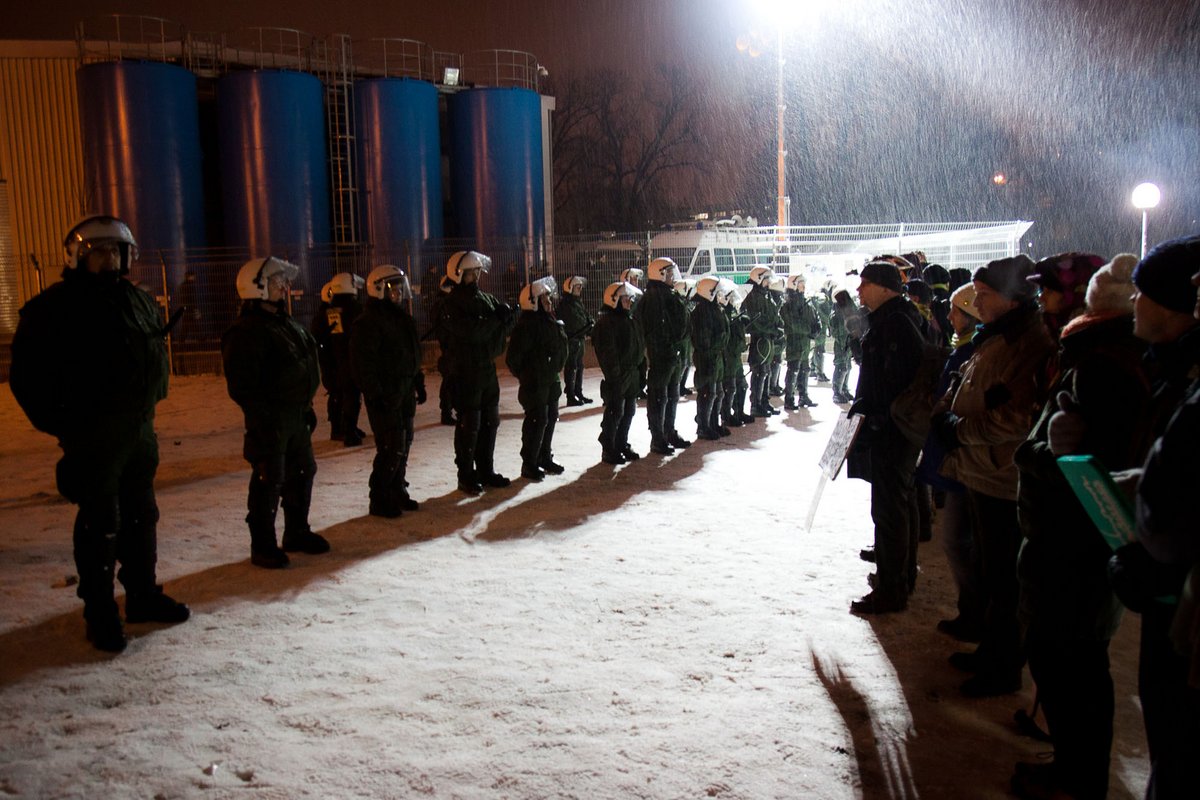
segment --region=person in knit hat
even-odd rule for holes
[[[972,277],[977,293],[977,301],[981,283],[1002,296],[1005,301],[1018,302],[1032,299],[1036,294],[1036,287],[1028,279],[1036,270],[1034,262],[1022,253],[1012,257],[992,261],[976,270]]]
[[[975,674],[960,687],[965,695],[979,697],[1011,693],[1021,688],[1024,652],[1017,612],[1018,588],[1015,569],[1021,536],[1017,515],[1017,471],[1011,457],[1032,429],[1035,415],[1045,401],[1043,375],[1055,348],[1034,297],[1035,286],[1027,280],[1035,264],[1024,254],[987,263],[974,273],[975,306],[982,323],[974,338],[975,352],[960,370],[959,378],[937,405],[930,426],[947,454],[940,473],[965,485],[972,515],[976,522],[987,610],[979,648],[973,653],[955,653],[951,658],[952,665]]]
[[[1191,277],[1200,271],[1200,234],[1161,243],[1150,251],[1134,270],[1134,332],[1149,344],[1146,355],[1147,371],[1152,377],[1149,404],[1139,420],[1146,459],[1137,492],[1137,540],[1118,549],[1110,563],[1111,584],[1124,605],[1142,616],[1138,686],[1151,764],[1149,797],[1188,797],[1197,794],[1196,758],[1200,750],[1200,691],[1188,684],[1188,659],[1177,652],[1170,635],[1177,608],[1156,598],[1180,594],[1196,548],[1194,466],[1196,403],[1195,376],[1200,369],[1200,321],[1195,317],[1196,289]]]
[[[949,563],[957,590],[957,617],[938,621],[937,630],[962,642],[979,642],[985,613],[977,543],[965,486],[959,482],[942,476],[939,471],[946,454],[932,431],[924,446],[917,474],[917,478],[943,494],[940,514],[942,547]],[[952,350],[944,367],[937,389],[938,396],[944,395],[951,385],[953,377],[974,352],[973,338],[980,320],[974,304],[975,292],[972,283],[967,283],[954,291],[950,298],[949,322],[953,329]]]
[[[1018,562],[1021,619],[1025,626],[1028,658],[1056,752],[1053,763],[1017,765],[1012,784],[1018,796],[1106,797],[1114,712],[1114,696],[1108,658],[1109,642],[1120,620],[1120,609],[1106,575],[1111,551],[1066,482],[1056,458],[1063,455],[1093,454],[1109,469],[1126,470],[1141,463],[1144,448],[1138,444],[1137,432],[1149,400],[1150,383],[1142,366],[1146,343],[1133,336],[1131,272],[1136,259],[1118,258],[1095,271],[1082,294],[1089,298],[1085,309],[1062,327],[1056,375],[1046,404],[1030,435],[1013,456],[1019,472],[1018,503],[1023,541]]]
[[[1137,256],[1130,253],[1123,253],[1115,256],[1095,273],[1090,280],[1086,292],[1086,302],[1087,310],[1092,313],[1119,312],[1133,314],[1133,294],[1135,290],[1132,278],[1133,272],[1138,262]]]
[[[1049,257],[1036,263],[1034,273],[1027,279],[1038,287],[1038,296],[1048,328],[1057,337],[1062,328],[1073,318],[1084,312],[1086,290],[1091,277],[1104,263],[1104,259],[1098,255],[1074,252],[1068,252]]]
[[[908,440],[892,418],[891,406],[916,378],[923,352],[924,319],[904,295],[899,267],[889,260],[874,259],[861,270],[858,296],[867,313],[867,330],[861,342],[862,358],[855,399],[847,414],[864,418],[847,459],[847,476],[867,480],[871,485],[871,514],[875,530],[875,548],[872,552],[877,568],[871,592],[851,604],[852,613],[869,614],[896,612],[905,609],[916,578],[917,538],[917,512],[913,476],[920,448]]]
[[[948,290],[952,293],[961,286],[971,283],[972,273],[968,269],[961,267],[956,267],[948,271],[949,278],[948,285]]]

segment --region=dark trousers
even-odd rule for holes
[[[548,462],[552,461],[552,440],[558,417],[558,394],[552,402],[524,405],[524,417],[522,427],[522,444],[520,452],[523,468],[531,469]]]
[[[64,436],[61,442],[63,454],[56,471],[58,486],[64,497],[78,505],[73,531],[74,556],[79,578],[77,594],[85,603],[85,613],[115,614],[114,577],[118,577],[129,595],[152,591],[156,581],[156,528],[159,517],[153,486],[153,482],[159,460],[152,419],[124,423],[120,421],[88,431],[87,437]],[[119,573],[114,573],[118,561],[121,565]]]
[[[372,508],[394,513],[399,510],[402,501],[408,499],[408,493],[405,485],[407,461],[414,435],[413,417],[405,415],[398,407],[379,407],[368,401],[367,412],[374,436],[376,452],[369,481],[369,500]]]
[[[957,607],[959,616],[972,627],[981,627],[984,613],[979,561],[969,502],[965,491],[946,492],[942,515],[942,546],[947,558],[957,590]]]
[[[252,547],[272,548],[276,545],[275,522],[279,506],[283,507],[285,533],[302,533],[308,530],[308,516],[316,467],[311,444],[311,432],[303,418],[303,412],[295,410],[286,415],[281,431],[248,430],[245,435],[244,456],[252,467],[247,503],[248,513],[246,518],[251,536]]]
[[[569,400],[582,398],[582,384],[584,369],[583,365],[585,348],[584,341],[581,337],[580,339],[569,339],[567,357],[563,374],[563,392]]]
[[[985,611],[982,639],[978,651],[985,661],[981,672],[992,672],[1007,676],[1014,672],[1019,673],[1025,661],[1021,630],[1017,615],[1018,609],[1019,587],[1016,571],[1017,558],[1022,538],[1018,522],[1016,501],[997,498],[968,488],[968,494],[980,563]]]
[[[1054,744],[1054,761],[1060,785],[1077,797],[1102,799],[1107,795],[1110,754],[1113,735],[1114,691],[1108,656],[1109,640],[1085,640],[1064,635],[1059,631],[1043,631],[1035,624],[1029,628],[1027,640],[1029,666]]]
[[[877,575],[875,591],[887,600],[903,604],[915,579],[917,558],[917,529],[914,499],[914,471],[919,449],[910,443],[897,431],[884,431],[886,446],[871,454],[871,514],[875,529],[875,550]]]
[[[453,375],[455,395],[454,405],[458,415],[455,431],[455,461],[460,479],[472,479],[477,476],[482,479],[494,474],[494,449],[500,419],[499,408],[499,386],[496,373],[492,370],[482,375]]]
[[[1168,634],[1177,607],[1152,601],[1142,614],[1138,685],[1151,763],[1151,776],[1146,795],[1148,800],[1200,797],[1200,689],[1188,685],[1188,660],[1176,652]]]
[[[637,407],[637,397],[636,392],[626,396],[619,396],[609,393],[604,397],[604,408],[601,424],[601,432],[599,438],[603,451],[608,454],[621,453],[628,445],[628,435]]]

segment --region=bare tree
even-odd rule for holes
[[[659,220],[662,214],[677,203],[672,194],[671,180],[688,178],[698,163],[700,138],[695,90],[681,70],[659,65],[657,79],[646,85],[634,83],[628,75],[607,70],[572,79],[559,99],[560,110],[555,114],[554,132],[556,217],[566,231],[641,230]]]

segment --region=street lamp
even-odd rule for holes
[[[776,145],[777,209],[777,230],[780,237],[785,236],[785,229],[790,225],[790,199],[786,191],[786,151],[784,85],[784,25],[778,24],[777,29],[776,54],[777,68],[776,93],[777,115]],[[756,31],[752,33],[738,37],[737,46],[740,51],[745,52],[752,58],[758,57],[763,51],[763,38]]]
[[[1131,197],[1133,206],[1142,211],[1141,254],[1141,258],[1145,258],[1147,237],[1147,213],[1149,209],[1157,207],[1161,198],[1160,190],[1155,184],[1147,182],[1140,184],[1133,189]]]

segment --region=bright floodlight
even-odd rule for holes
[[[1133,206],[1138,209],[1143,210],[1157,207],[1161,198],[1161,194],[1159,189],[1154,183],[1142,183],[1133,190],[1131,198]]]
[[[813,21],[828,7],[836,5],[826,0],[749,0],[748,5],[761,22],[771,28],[778,28],[782,30],[790,30]]]

